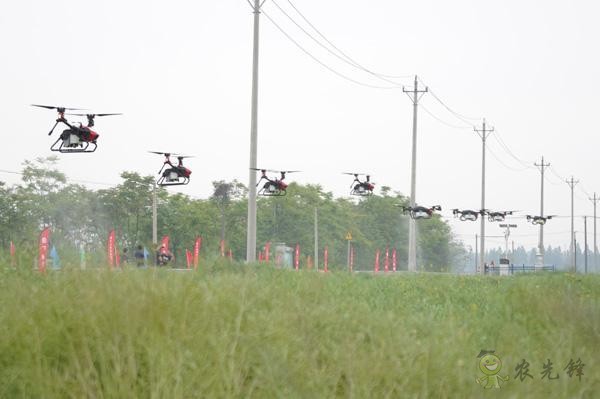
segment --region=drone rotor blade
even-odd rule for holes
[[[74,110],[85,110],[87,109],[77,108],[61,107],[57,106],[53,106],[34,104],[29,104],[32,106],[48,109],[55,109]]]

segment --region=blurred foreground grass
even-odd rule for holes
[[[406,397],[467,398],[500,395],[504,397],[596,397],[600,391],[600,276],[577,276],[566,274],[525,275],[505,278],[439,275],[416,275],[378,276],[269,270],[264,266],[236,266],[220,271],[180,272],[154,269],[111,272],[104,270],[66,270],[43,275],[4,268],[0,273],[0,398],[79,398],[90,397],[117,398],[233,398],[244,397],[313,398],[344,397],[361,398],[402,398]],[[482,349],[495,350],[504,363],[499,375],[511,377],[497,393],[486,391],[474,381],[482,375],[477,368],[477,356]],[[582,381],[563,369],[571,359],[584,362]],[[533,377],[515,381],[515,367],[524,359],[530,363],[529,372]],[[551,358],[557,380],[541,379],[542,366]]]

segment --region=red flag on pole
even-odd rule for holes
[[[375,272],[379,272],[380,260],[380,251],[381,250],[377,249],[376,253],[374,269]]]
[[[384,271],[387,272],[389,271],[389,246],[386,246],[385,258],[384,265]]]
[[[397,257],[396,248],[393,248],[392,253],[392,269],[395,273],[397,269]]]
[[[108,236],[107,251],[108,258],[109,268],[113,269],[112,268],[115,264],[115,233],[114,229],[110,231]]]
[[[192,252],[190,251],[186,248],[186,261],[187,269],[189,269],[191,268],[192,260]]]
[[[11,240],[10,242],[10,249],[11,265],[14,266],[16,265],[16,251],[14,243]]]
[[[295,270],[299,270],[299,265],[300,251],[300,247],[298,243],[295,248],[295,255],[294,264]]]
[[[328,247],[326,246],[324,250],[324,271],[327,272],[328,272]]]
[[[161,247],[165,248],[163,252],[169,251],[169,249],[170,239],[168,235],[164,236],[163,235],[161,242]]]
[[[49,248],[50,242],[50,228],[48,227],[43,229],[39,237],[39,244],[38,265],[38,269],[41,273],[46,271],[46,265]]]
[[[199,254],[201,247],[202,239],[201,237],[197,237],[194,244],[193,255],[193,264],[195,269],[197,269],[199,265]]]
[[[265,247],[264,252],[265,250],[264,258],[265,262],[269,262],[270,252],[270,246],[271,244],[269,240],[265,245]]]

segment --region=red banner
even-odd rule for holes
[[[392,253],[392,269],[395,273],[397,269],[397,257],[396,248],[393,248]]]
[[[115,231],[111,230],[109,233],[108,237],[107,250],[109,267],[112,268],[115,264]]]
[[[380,251],[381,250],[377,249],[376,253],[374,269],[375,272],[379,272],[380,260]]]
[[[324,250],[324,271],[327,272],[328,270],[328,247],[326,246]]]
[[[193,264],[195,269],[197,269],[199,265],[199,254],[201,247],[202,239],[201,237],[197,237],[195,241],[193,252]]]
[[[384,265],[384,271],[387,272],[389,271],[389,247],[386,246],[385,258]]]
[[[16,251],[14,243],[11,240],[10,242],[10,249],[11,265],[14,266],[16,265]]]
[[[169,251],[169,248],[170,240],[169,236],[163,236],[161,242],[161,248],[165,248],[160,250],[162,251],[160,252],[165,252]]]
[[[298,243],[295,248],[295,253],[294,264],[295,270],[299,270],[299,265],[300,251],[300,247]]]
[[[50,228],[48,227],[43,229],[39,237],[39,246],[38,265],[38,269],[41,273],[46,271],[46,266],[48,254],[50,243]]]
[[[264,252],[265,250],[264,257],[265,262],[269,262],[270,252],[270,247],[271,243],[269,242],[268,241],[265,245]]]
[[[189,269],[191,268],[192,260],[192,252],[190,251],[186,248],[186,259],[187,269]]]

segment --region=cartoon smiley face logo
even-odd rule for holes
[[[480,358],[479,364],[479,368],[481,372],[487,375],[493,375],[499,373],[502,367],[502,362],[499,357],[494,354],[487,354]]]

